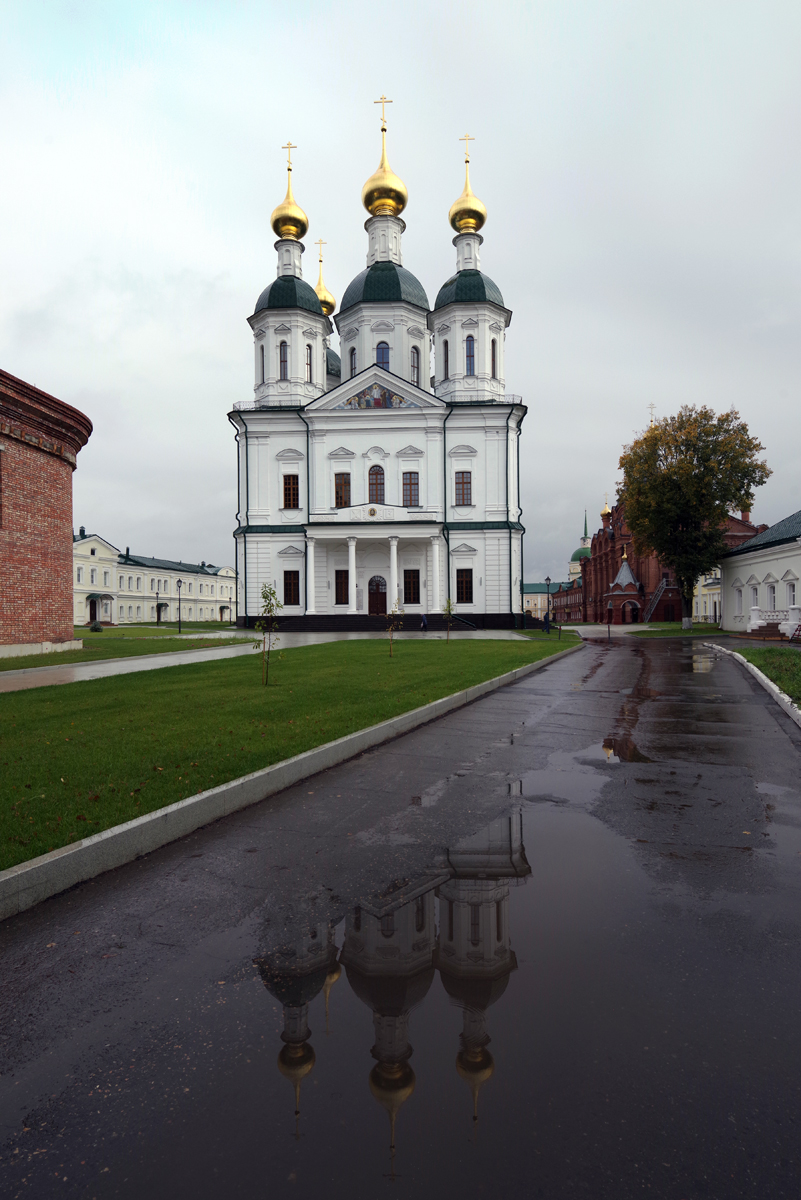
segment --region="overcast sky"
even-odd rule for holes
[[[798,1],[591,2],[338,4],[252,2],[0,2],[0,366],[83,410],[95,425],[74,477],[74,521],[135,553],[233,564],[236,466],[228,410],[253,395],[252,336],[245,319],[276,270],[269,216],[285,191],[284,141],[296,142],[294,190],[310,219],[304,278],[317,282],[314,238],[326,239],[325,282],[337,298],[366,262],[360,187],[377,165],[380,147],[377,95],[389,95],[389,160],[409,189],[403,263],[421,279],[431,303],[456,264],[446,212],[463,184],[461,134],[471,133],[473,189],[488,207],[481,266],[500,288],[514,316],[507,336],[506,390],[521,394],[529,408],[522,439],[526,579],[564,578],[588,509],[591,533],[608,491],[613,499],[621,447],[647,424],[650,401],[660,417],[689,402],[737,408],[763,443],[775,476],[757,495],[753,519],[771,523],[801,507],[798,464],[801,415],[801,6]]]

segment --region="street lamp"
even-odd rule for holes
[[[551,579],[547,575],[545,580],[546,584],[547,605],[545,625],[547,634],[550,630],[550,589]]]
[[[176,586],[178,591],[178,613],[179,637],[181,633],[181,590],[183,585],[183,581],[180,577],[176,582]]]
[[[160,602],[159,604],[160,594],[157,588],[156,597],[156,617],[157,627],[160,623]]]

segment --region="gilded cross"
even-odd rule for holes
[[[465,153],[465,161],[469,163],[469,141],[476,139],[467,134],[462,137],[458,140],[464,140],[466,144]]]
[[[385,107],[384,107],[386,103],[392,103],[393,101],[387,99],[382,93],[382,97],[378,100],[374,101],[374,104],[381,104],[382,108],[382,127],[385,126]]]
[[[280,148],[288,150],[288,168],[290,171],[292,166],[291,161],[291,150],[297,148],[297,146],[292,144],[290,140],[288,143]]]
[[[656,407],[654,402],[652,402],[647,406],[651,414],[650,421],[650,425],[653,426],[654,422],[654,412]]]
[[[317,239],[319,240],[314,244],[317,244],[319,248],[319,260],[322,264],[323,259],[322,246],[328,244],[321,239]]]

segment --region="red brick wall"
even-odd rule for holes
[[[19,441],[0,438],[0,481],[2,509],[0,516],[0,644],[71,640],[73,635],[72,534],[72,467],[68,462]]]
[[[79,411],[0,369],[0,571],[0,645],[72,640],[73,632],[72,475],[79,449],[86,444],[92,430],[91,422]]]

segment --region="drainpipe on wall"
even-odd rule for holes
[[[241,474],[240,451],[239,430],[229,412],[228,419],[235,432],[235,439],[237,450],[237,507],[236,518],[238,528],[241,524],[240,495],[240,478]],[[233,537],[235,548],[235,590],[236,620],[238,623],[238,609],[239,595],[238,591],[239,573],[239,558],[238,554],[239,544],[239,540],[234,532]]]
[[[306,428],[306,446],[307,502],[306,509],[307,515],[306,522],[307,530],[310,523],[310,477],[311,473],[310,458],[310,428],[302,413],[298,410],[298,415]],[[304,616],[308,608],[308,546],[307,535],[304,535]]]
[[[512,558],[512,534],[510,518],[509,493],[509,424],[512,414],[512,410],[510,407],[506,421],[506,481],[505,485],[506,495],[507,524],[509,541],[510,597],[510,610],[514,615],[514,592]]]
[[[524,593],[523,591],[524,569],[524,558],[523,549],[524,531],[521,527],[520,550],[521,550],[520,573],[520,609],[521,613],[522,627],[525,628]],[[521,427],[519,422],[516,430],[517,442],[517,520],[522,525],[521,517],[522,513],[520,501],[520,458],[519,445],[521,433]]]
[[[446,543],[446,557],[447,599],[450,600],[451,594],[450,559],[449,531],[447,527],[447,473],[446,424],[453,411],[453,405],[448,405],[448,411],[443,422],[443,532]]]

